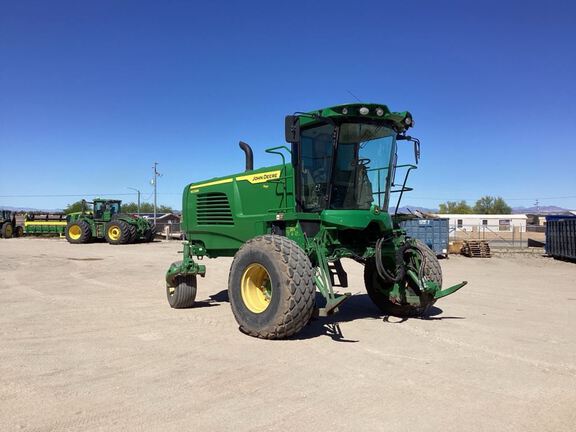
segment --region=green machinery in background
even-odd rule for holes
[[[94,199],[93,203],[82,200],[83,211],[69,214],[67,224],[65,228],[65,235],[68,242],[77,244],[86,243],[94,239],[104,239],[111,244],[126,244],[141,241],[151,242],[155,235],[155,226],[146,219],[132,215],[120,213],[121,201],[115,200]],[[92,205],[92,210],[87,206]]]
[[[24,225],[24,232],[26,235],[55,236],[53,235],[64,236],[66,226],[69,218],[65,213],[59,212],[30,212],[25,214]]]
[[[173,308],[191,307],[195,300],[198,275],[205,276],[205,267],[196,261],[202,258],[234,257],[229,273],[228,292],[233,313],[242,331],[252,336],[270,339],[285,338],[297,333],[308,323],[314,312],[317,289],[324,299],[316,310],[319,316],[332,314],[350,294],[337,294],[333,287],[348,287],[347,275],[341,263],[341,258],[350,258],[364,265],[364,283],[370,299],[386,314],[401,316],[418,316],[424,314],[436,300],[459,290],[466,282],[442,290],[441,268],[434,253],[422,242],[409,238],[398,225],[401,217],[388,213],[392,193],[399,194],[396,211],[404,192],[411,190],[406,184],[409,173],[417,166],[397,164],[397,147],[399,142],[412,142],[417,164],[420,153],[420,142],[406,133],[415,124],[409,112],[391,112],[385,104],[349,104],[288,116],[285,120],[285,137],[290,146],[271,147],[266,152],[277,156],[281,164],[264,168],[253,169],[252,149],[241,141],[240,146],[246,154],[246,172],[189,184],[183,192],[183,231],[186,236],[182,260],[172,264],[166,274],[168,301]]]
[[[23,227],[16,225],[16,220],[15,213],[9,210],[0,210],[0,237],[3,238],[21,237],[23,234]]]

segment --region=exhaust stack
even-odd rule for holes
[[[253,169],[253,152],[249,144],[246,143],[242,141],[239,142],[239,147],[245,152],[246,160],[246,166],[245,170],[248,171],[252,171]]]

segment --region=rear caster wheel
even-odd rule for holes
[[[184,276],[178,276],[175,280],[175,286],[166,286],[168,301],[171,307],[176,309],[193,307],[195,301],[197,290],[197,280],[195,275],[188,275]]]

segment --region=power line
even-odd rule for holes
[[[132,193],[117,193],[115,194],[109,193],[105,194],[51,194],[29,195],[0,195],[0,198],[24,198],[59,197],[76,197],[95,196],[99,197],[104,196],[128,196],[135,195]]]
[[[0,198],[41,198],[64,197],[94,197],[117,196],[133,196],[135,193],[107,193],[101,194],[87,193],[85,194],[50,194],[28,195],[0,195]],[[158,195],[181,195],[181,193],[158,193]],[[150,197],[153,195],[151,193]]]

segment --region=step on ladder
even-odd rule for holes
[[[328,267],[330,280],[333,287],[337,286],[340,287],[348,287],[348,279],[346,271],[343,268],[340,259],[332,262],[328,262]],[[335,281],[337,276],[338,282]]]

